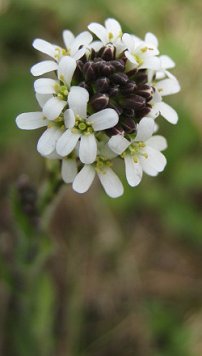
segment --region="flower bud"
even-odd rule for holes
[[[134,109],[138,109],[144,107],[146,103],[146,102],[145,98],[142,97],[138,95],[131,95],[130,97],[125,100],[124,106],[130,108]]]
[[[110,62],[105,62],[103,61],[100,68],[100,72],[103,76],[107,76],[107,77],[111,75],[114,71],[115,70],[113,66]]]
[[[94,62],[90,61],[89,61],[85,63],[83,67],[83,73],[86,81],[93,80],[95,80],[96,76],[95,70],[94,67]]]
[[[126,85],[126,84],[128,81],[128,76],[124,73],[115,73],[111,76],[110,80],[111,79],[113,83],[121,85],[121,86]]]
[[[102,93],[104,93],[108,91],[110,83],[110,80],[108,78],[104,77],[103,78],[97,79],[95,83],[97,92]]]
[[[139,110],[136,110],[135,113],[135,117],[139,119],[143,118],[144,116],[148,115],[151,109],[149,106],[145,106],[145,107]]]
[[[92,107],[95,111],[99,111],[105,109],[107,106],[109,102],[109,98],[106,94],[102,94],[99,93],[95,94],[92,98],[90,102],[92,106]]]
[[[112,128],[107,130],[106,131],[107,135],[111,137],[111,136],[119,134],[122,135],[124,134],[124,130],[121,125],[117,125]]]
[[[136,124],[134,120],[130,118],[128,118],[123,121],[122,122],[122,127],[123,127],[125,132],[129,134],[130,133],[134,133],[136,130]]]
[[[119,116],[123,113],[123,111],[122,107],[116,104],[109,102],[111,103],[107,106],[110,108],[114,109],[117,113]]]
[[[99,56],[103,59],[107,61],[110,61],[114,59],[115,57],[115,47],[110,45],[103,47],[99,50],[98,55]]]
[[[138,86],[138,90],[135,91],[136,94],[141,96],[147,99],[147,101],[151,100],[152,98],[153,92],[153,88],[148,85],[140,85],[142,86]]]
[[[121,93],[124,95],[128,95],[134,93],[134,91],[137,87],[136,83],[133,81],[128,81],[126,85],[125,84],[124,88],[121,89]]]
[[[127,118],[133,118],[135,115],[135,110],[131,108],[124,108],[123,112],[123,116]]]
[[[116,96],[119,92],[119,85],[113,85],[112,87],[111,85],[108,92],[109,96]]]
[[[111,63],[118,72],[124,72],[125,68],[125,64],[123,60],[112,60]]]

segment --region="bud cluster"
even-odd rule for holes
[[[178,81],[168,70],[175,65],[171,58],[165,55],[159,56],[158,41],[153,34],[147,33],[144,40],[127,33],[123,33],[120,25],[115,19],[107,19],[104,26],[97,23],[91,23],[88,27],[89,31],[84,31],[75,37],[68,29],[63,32],[63,37],[65,48],[51,44],[41,39],[36,39],[33,43],[33,47],[52,58],[38,63],[31,68],[32,75],[39,76],[54,71],[56,75],[56,79],[44,78],[37,79],[34,84],[36,95],[41,111],[33,113],[24,113],[18,116],[16,120],[18,127],[25,129],[47,128],[38,141],[37,150],[45,158],[61,160],[61,174],[64,181],[72,184],[75,191],[82,193],[88,190],[96,174],[108,195],[112,197],[117,197],[123,194],[123,187],[118,177],[112,169],[114,161],[118,158],[124,161],[127,181],[132,187],[137,185],[141,182],[143,172],[154,176],[163,170],[166,164],[166,159],[161,152],[167,145],[164,137],[157,135],[153,135],[156,130],[156,118],[160,115],[173,124],[177,124],[178,116],[174,109],[163,101],[166,95],[177,93],[180,89]]]

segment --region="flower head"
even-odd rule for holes
[[[171,58],[165,55],[159,55],[158,41],[155,35],[148,32],[143,39],[128,33],[123,33],[120,24],[114,19],[106,19],[104,26],[94,22],[88,25],[89,31],[85,31],[76,36],[68,29],[63,32],[64,47],[58,46],[41,39],[36,39],[33,43],[33,47],[51,58],[33,65],[30,72],[35,76],[40,76],[55,71],[55,78],[40,78],[35,81],[34,86],[36,98],[40,106],[40,110],[36,112],[25,113],[18,115],[16,122],[19,128],[27,130],[41,128],[45,128],[38,142],[37,147],[38,152],[49,159],[56,159],[61,161],[61,175],[65,183],[71,183],[75,191],[82,193],[88,190],[97,174],[104,189],[109,196],[114,198],[123,194],[123,187],[118,177],[114,172],[114,162],[119,160],[124,162],[127,181],[132,186],[138,185],[142,179],[143,171],[153,177],[163,170],[166,164],[166,159],[161,152],[167,147],[166,141],[162,136],[154,135],[157,117],[161,115],[171,123],[176,124],[178,119],[176,111],[164,101],[166,96],[176,93],[181,89],[179,83],[170,71],[175,65]]]

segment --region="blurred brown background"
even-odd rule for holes
[[[202,133],[201,100],[202,81],[201,70],[202,48],[201,42],[202,24],[202,2],[198,0],[171,0],[167,2],[160,0],[115,0],[84,0],[65,1],[41,0],[0,0],[0,146],[1,150],[0,177],[1,210],[0,219],[1,226],[0,231],[0,356],[105,356],[110,355],[119,356],[198,356],[202,355],[202,184],[201,143]],[[22,132],[15,127],[15,117],[22,112],[38,110],[33,93],[33,80],[28,68],[42,57],[30,46],[34,38],[39,37],[60,44],[62,30],[67,28],[79,34],[92,21],[103,22],[106,17],[114,17],[121,22],[124,30],[143,37],[147,30],[155,33],[159,39],[161,53],[170,55],[177,64],[174,72],[182,86],[182,92],[166,100],[179,112],[180,120],[178,126],[172,126],[160,118],[161,133],[167,137],[169,145],[166,155],[168,163],[165,171],[156,178],[145,176],[140,186],[134,189],[125,185],[125,195],[117,200],[107,198],[97,182],[85,196],[74,193],[70,187],[64,186],[56,199],[54,210],[48,213],[50,222],[47,234],[36,228],[36,220],[24,219],[15,186],[25,178],[19,177],[24,173],[29,177],[30,183],[40,190],[47,175],[44,159],[39,156],[35,149],[40,132]],[[121,169],[119,174],[125,179]],[[46,224],[47,214],[42,224]],[[34,194],[31,187],[28,193]]]

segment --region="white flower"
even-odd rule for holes
[[[107,45],[109,43],[117,44],[120,40],[122,36],[122,30],[120,25],[119,22],[114,19],[110,18],[105,21],[105,26],[102,25],[98,23],[91,23],[88,27],[88,29],[98,37],[103,45]]]
[[[71,89],[68,98],[69,109],[66,110],[64,114],[64,123],[67,130],[63,134],[58,141],[56,148],[58,154],[63,157],[71,153],[80,138],[79,152],[79,156],[80,160],[84,163],[89,164],[95,161],[97,152],[97,143],[95,135],[95,132],[105,130],[112,127],[116,125],[118,121],[118,115],[115,110],[111,109],[105,109],[98,112],[92,115],[87,116],[87,104],[89,100],[89,94],[87,90],[83,88],[79,87],[71,87]]]
[[[135,37],[134,36],[127,33],[125,33],[122,38],[123,44],[124,44],[126,49],[125,54],[129,62],[130,68],[147,69],[151,69],[156,70],[160,69],[160,59],[155,56],[159,54],[159,53],[158,49],[151,43],[148,44],[147,42],[139,40]]]
[[[142,176],[143,171],[149,175],[154,176],[156,175],[164,169],[166,164],[166,158],[160,151],[165,149],[167,145],[165,138],[161,136],[152,136],[154,129],[154,123],[153,119],[144,117],[138,125],[136,138],[130,141],[125,138],[121,135],[112,136],[108,143],[111,150],[120,155],[124,158],[125,166],[126,176],[128,183],[132,186],[136,186],[141,182]]]
[[[96,173],[97,173],[99,179],[106,193],[112,198],[116,198],[122,195],[124,190],[121,181],[111,168],[112,164],[112,160],[115,156],[113,152],[104,143],[99,146],[98,156],[96,157],[96,161],[92,164],[85,164],[84,166],[76,176],[73,182],[73,188],[76,192],[81,193],[85,193],[90,187],[95,177]]]
[[[40,39],[35,39],[33,43],[33,47],[43,53],[53,58],[53,60],[48,60],[40,62],[31,67],[31,73],[35,76],[39,76],[44,74],[58,69],[58,63],[63,56],[68,56],[72,57],[76,60],[80,59],[86,52],[87,49],[92,41],[92,35],[87,31],[80,33],[76,38],[70,30],[64,30],[63,33],[63,38],[65,45],[65,49],[59,46],[50,43],[44,40]]]
[[[67,56],[62,58],[59,64],[58,69],[58,80],[47,78],[43,78],[35,80],[34,86],[36,93],[45,95],[49,94],[53,95],[45,103],[43,107],[43,112],[46,117],[50,120],[55,120],[60,114],[67,104],[67,98],[73,75],[76,68],[76,60],[68,56]],[[63,85],[60,83],[63,82]]]
[[[49,126],[49,121],[46,117],[45,119],[43,112],[29,112],[27,113],[23,113],[17,116],[16,121],[17,126],[21,129],[28,130],[33,130],[38,128],[47,127],[47,128],[40,138],[37,145],[37,149],[39,153],[43,156],[47,156],[51,154],[55,151],[57,139],[61,136],[63,132],[60,127],[54,126]]]

